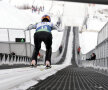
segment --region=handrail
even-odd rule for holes
[[[17,30],[24,30],[26,29],[16,28],[0,28],[0,31],[2,29],[6,29]]]

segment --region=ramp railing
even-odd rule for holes
[[[32,42],[31,37],[33,37],[33,32],[35,31],[24,31],[24,29],[12,28],[0,28],[0,67],[3,66],[18,66],[18,67],[22,65],[24,66],[25,65],[29,65],[30,63],[30,61],[32,53],[34,47],[33,44],[33,40]],[[16,39],[16,38],[20,40],[18,42]],[[12,54],[13,52],[14,54],[14,55]]]
[[[34,46],[33,48],[33,39],[31,39],[31,36],[33,38],[33,34],[34,30],[30,31],[24,31],[24,29],[12,28],[0,28],[0,53],[4,53],[11,54],[13,52],[17,55],[26,56],[31,57]],[[18,39],[20,40],[15,40]]]
[[[82,65],[85,66],[93,67],[98,68],[104,69],[108,69],[108,23],[106,23],[103,28],[99,31],[98,35],[97,46],[92,50],[86,54],[86,59],[89,59],[87,60],[86,61],[84,60],[82,61]],[[90,57],[91,59],[90,55],[93,53],[97,54],[96,55],[96,59],[95,60],[91,60]]]
[[[77,27],[73,27],[73,36],[74,34],[73,43],[73,50],[72,54],[73,52],[72,65],[77,66],[81,65],[80,64],[80,52],[78,55],[77,51],[79,46],[79,28]]]

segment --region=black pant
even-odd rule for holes
[[[36,64],[37,62],[37,56],[41,47],[41,42],[43,41],[45,43],[46,47],[46,53],[45,62],[47,59],[50,63],[51,65],[51,59],[52,49],[51,45],[52,47],[52,34],[49,32],[43,31],[39,31],[41,32],[36,32],[34,35],[34,42],[35,46],[32,57],[32,60],[36,60]]]

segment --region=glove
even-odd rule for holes
[[[33,25],[34,24],[30,24],[29,26],[25,28],[25,31],[30,30]]]

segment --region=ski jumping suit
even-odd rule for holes
[[[51,65],[51,61],[52,47],[52,34],[51,33],[52,29],[58,29],[58,27],[54,26],[53,25],[51,22],[41,22],[39,23],[38,23],[29,27],[28,26],[28,30],[32,29],[36,29],[36,32],[34,34],[34,43],[35,47],[32,55],[32,60],[36,60],[36,65],[37,63],[37,56],[41,47],[41,42],[43,41],[45,43],[46,47],[46,52],[45,63],[46,61],[46,60],[50,62],[50,66]]]

